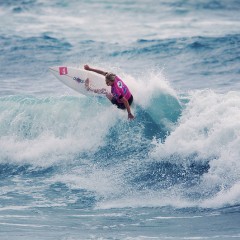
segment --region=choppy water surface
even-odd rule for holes
[[[239,1],[230,0],[172,1],[96,1],[68,1],[23,0],[19,1],[0,1],[0,61],[1,65],[0,80],[0,239],[7,239],[236,239],[240,238],[239,208],[240,190],[240,122],[240,91],[239,78],[240,32]],[[125,113],[110,105],[106,99],[84,97],[61,84],[48,70],[48,66],[65,65],[83,68],[84,63],[114,72],[122,77],[132,90],[136,104],[133,108],[136,120],[129,122]]]

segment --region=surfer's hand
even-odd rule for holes
[[[90,70],[90,69],[89,65],[84,65],[84,69],[86,70]]]
[[[128,113],[128,119],[132,120],[132,119],[136,118],[131,114],[133,113]]]

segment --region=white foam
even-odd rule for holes
[[[160,161],[166,158],[176,164],[188,164],[192,161],[209,161],[210,170],[202,176],[202,182],[198,189],[204,189],[205,192],[214,192],[221,186],[224,190],[217,195],[203,203],[204,206],[213,205],[217,206],[235,202],[239,202],[239,197],[240,165],[239,159],[240,153],[240,124],[239,120],[240,112],[240,94],[237,92],[231,92],[224,94],[218,94],[209,90],[191,92],[189,104],[188,103],[176,128],[167,138],[165,142],[152,142],[157,146],[151,154],[154,159]],[[171,156],[181,156],[176,158]],[[195,156],[194,158],[190,156]]]
[[[151,100],[160,95],[167,94],[177,99],[178,97],[176,91],[171,87],[170,83],[165,77],[162,69],[149,69],[151,70],[147,71],[143,74],[137,78],[135,78],[129,75],[123,74],[123,78],[126,82],[129,87],[134,94],[134,99],[136,99],[136,102],[144,108],[148,107],[151,103]]]
[[[88,191],[97,193],[98,196],[105,196],[110,195],[114,192],[116,191],[120,191],[120,187],[116,174],[113,174],[113,171],[104,169],[105,170],[98,169],[93,165],[92,164],[89,170],[85,165],[83,170],[81,167],[75,170],[74,170],[72,174],[69,174],[56,176],[49,181],[53,182],[57,182],[60,181],[66,184],[72,189],[85,189]]]
[[[192,92],[190,96],[190,101],[187,105],[186,109],[183,112],[176,129],[167,138],[164,143],[159,143],[153,154],[155,157],[173,154],[177,153],[178,154],[188,155],[196,152],[204,158],[215,155],[220,156],[221,153],[222,157],[226,152],[224,147],[228,147],[238,155],[238,148],[236,147],[239,140],[240,130],[240,124],[238,123],[240,96],[237,92],[231,92],[224,95],[219,94],[207,90],[205,91],[200,91]]]
[[[224,188],[213,197],[205,200],[200,204],[201,207],[210,208],[216,208],[223,207],[227,205],[234,206],[234,205],[238,205],[240,201],[239,202],[240,196],[240,182],[238,182],[228,189],[224,189]]]
[[[53,163],[65,160],[69,161],[72,158],[77,154],[84,152],[94,151],[104,143],[104,138],[108,131],[118,118],[118,112],[115,108],[110,111],[108,107],[104,107],[104,105],[100,105],[96,102],[91,104],[92,110],[88,111],[86,99],[71,98],[67,100],[64,98],[53,98],[52,104],[50,99],[40,101],[36,99],[24,99],[17,102],[11,101],[1,102],[1,107],[5,108],[0,115],[0,120],[2,127],[0,141],[0,154],[2,162],[8,161],[20,163],[27,163],[39,165],[50,165]],[[7,123],[11,126],[9,128],[5,127]],[[117,114],[112,114],[115,110]]]
[[[178,208],[191,207],[195,207],[196,203],[187,200],[183,198],[180,190],[176,188],[172,188],[172,189],[165,190],[151,191],[152,190],[146,191],[137,191],[139,192],[130,191],[124,195],[121,196],[121,194],[118,198],[112,199],[111,200],[111,196],[110,196],[102,201],[98,202],[96,208],[101,209],[124,208],[130,207],[134,208],[143,207],[161,207],[170,206]]]

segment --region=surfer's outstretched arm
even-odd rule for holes
[[[88,65],[84,65],[84,69],[86,70],[95,72],[104,76],[108,73],[107,72],[97,69],[92,68]]]

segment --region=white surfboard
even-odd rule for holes
[[[72,67],[64,66],[55,66],[49,68],[50,72],[59,80],[66,85],[72,89],[82,94],[87,96],[91,95],[91,96],[95,95],[102,96],[106,96],[103,94],[99,94],[93,92],[95,91],[87,91],[85,84],[86,79],[89,79],[89,84],[92,89],[106,89],[109,93],[110,91],[110,87],[106,85],[105,81],[105,77],[96,73]]]

